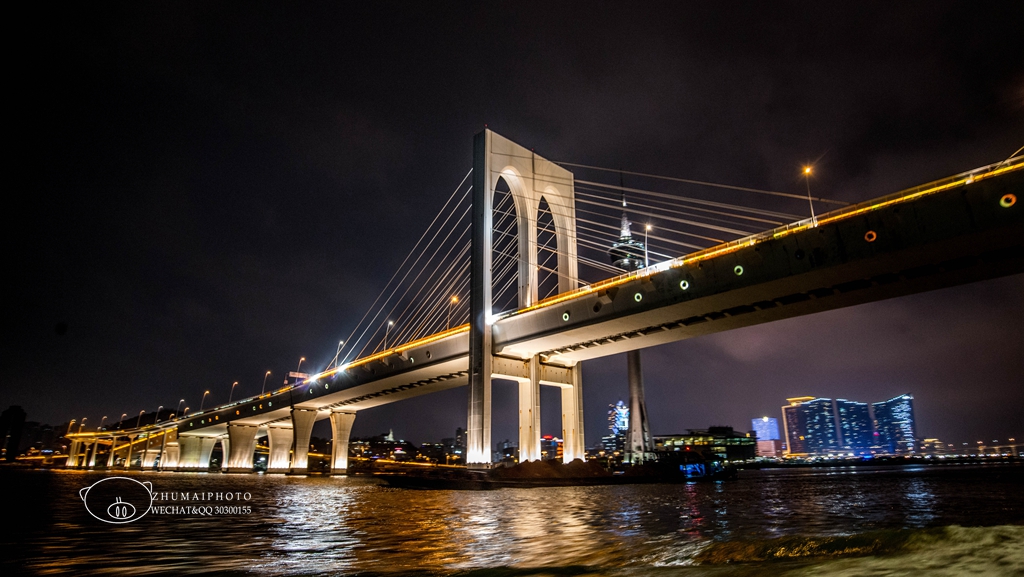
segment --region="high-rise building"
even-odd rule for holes
[[[841,448],[839,442],[838,425],[832,399],[824,398],[816,398],[801,404],[806,416],[805,443],[808,453],[818,455],[838,454]]]
[[[912,395],[904,394],[889,400],[869,405],[851,400],[808,397],[798,397],[786,399],[790,403],[782,408],[785,437],[789,455],[811,455],[820,456],[846,454],[865,454],[879,452],[894,454],[906,454],[915,452],[916,431],[913,412]],[[755,418],[754,425],[756,431],[758,424]]]
[[[788,454],[795,455],[808,455],[807,445],[805,441],[805,434],[807,427],[806,413],[802,407],[803,402],[811,401],[815,397],[796,397],[787,399],[788,405],[782,407],[783,423]]]
[[[878,433],[879,444],[883,450],[893,454],[910,454],[916,452],[916,430],[913,406],[913,396],[909,394],[903,394],[888,400],[871,404],[874,415],[875,427]]]
[[[819,455],[838,454],[841,449],[835,410],[832,399],[811,397],[788,398],[789,405],[782,408],[788,452],[793,455]]]
[[[777,419],[764,416],[765,417],[752,419],[752,430],[755,431],[758,441],[764,441],[779,440],[780,438]]]
[[[630,416],[630,411],[628,406],[621,400],[616,403],[609,405],[608,418],[609,435],[602,438],[602,448],[607,452],[611,453],[616,451],[621,452],[625,450],[626,436],[629,428]]]
[[[874,443],[873,436],[874,431],[869,408],[867,404],[843,399],[836,399],[834,402],[837,420],[839,425],[840,443],[841,448],[845,451],[861,454],[867,453]]]

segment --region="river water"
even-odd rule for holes
[[[591,576],[790,575],[1024,575],[1024,466],[909,466],[857,467],[742,471],[739,480],[716,483],[515,489],[476,492],[393,489],[367,478],[163,473],[129,473],[123,476],[152,483],[156,508],[131,523],[107,524],[90,515],[78,492],[114,473],[0,469],[4,500],[2,574],[183,574],[207,572],[264,575],[338,574],[343,575]]]

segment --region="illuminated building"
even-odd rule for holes
[[[705,430],[690,429],[686,434],[676,435],[656,436],[654,440],[656,451],[696,451],[702,454],[706,459],[717,460],[742,460],[753,459],[756,455],[756,439],[752,434],[735,432],[732,427],[711,427]]]
[[[888,400],[871,404],[875,423],[881,448],[891,454],[908,454],[916,452],[916,431],[913,407],[913,396],[909,394],[903,394]]]
[[[752,419],[752,429],[756,434],[758,440],[763,441],[776,440],[780,439],[778,424],[778,419],[766,417]]]
[[[787,443],[789,455],[821,455],[836,454],[840,452],[840,436],[838,430],[838,421],[832,399],[809,397],[797,397],[786,399],[790,404],[782,408]]]
[[[801,408],[801,403],[813,400],[815,397],[796,397],[787,399],[788,405],[782,407],[783,422],[788,455],[804,455],[808,454],[805,441],[806,420],[804,411]]]
[[[752,428],[756,436],[757,442],[757,455],[765,457],[778,457],[782,456],[783,450],[780,438],[777,419],[765,416],[761,418],[752,419]]]
[[[930,438],[928,439],[924,439],[921,443],[919,449],[922,454],[929,455],[945,455],[952,452],[951,448],[937,438]]]
[[[873,438],[874,431],[869,408],[867,404],[843,399],[835,399],[834,404],[839,426],[840,444],[843,450],[860,454],[868,453],[874,443]]]
[[[902,454],[914,452],[915,430],[911,395],[901,395],[892,399],[870,405],[850,400],[809,397],[787,398],[789,405],[782,407],[785,436],[789,455],[800,456],[819,456],[879,453]]]
[[[608,418],[609,435],[602,437],[602,447],[607,453],[622,452],[625,450],[626,435],[629,429],[630,415],[629,407],[621,400],[614,404],[609,405]]]
[[[553,435],[544,435],[541,439],[541,448],[542,460],[556,460],[561,461],[563,457],[563,440],[552,436]]]

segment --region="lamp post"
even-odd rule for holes
[[[457,304],[459,301],[457,294],[450,297],[449,305],[448,310],[448,315],[447,328],[450,329],[451,319],[451,314],[452,306]]]
[[[229,394],[229,403],[231,402],[234,388],[239,384],[236,380],[232,385]]]
[[[184,404],[185,400],[186,399],[181,399],[179,402],[179,403],[176,410],[176,414],[180,414],[181,412],[182,405]]]
[[[210,391],[206,390],[208,391],[205,391],[201,401],[200,412],[202,412],[206,396],[210,395]]]
[[[70,433],[71,428],[76,421],[77,423],[77,420],[76,419],[72,419],[69,421],[69,425],[67,430],[66,435],[69,435]]]
[[[302,363],[306,360],[305,357],[301,357],[298,364],[296,371],[296,372],[300,372],[301,366]]]
[[[191,408],[189,407],[185,407],[184,411],[182,415],[182,417],[186,417],[188,410]]]
[[[334,360],[334,366],[337,367],[340,360],[340,352],[344,342],[343,340],[340,340],[338,346]]]
[[[144,410],[141,410],[139,414],[139,416],[137,420],[137,424],[136,428],[140,428],[141,422],[141,418],[144,412]]]
[[[644,255],[645,259],[645,268],[649,267],[648,244],[648,235],[652,227],[650,224],[646,224],[645,229]]]
[[[386,352],[387,348],[387,340],[390,328],[393,326],[394,322],[392,321],[388,321],[387,324],[384,339],[383,348]]]
[[[164,408],[161,404],[158,408],[154,422],[154,424],[158,423],[159,421],[160,413],[163,408]]]
[[[85,423],[87,420],[87,418],[83,418],[80,424],[78,431],[78,433],[81,433],[83,426],[84,428]]]
[[[809,187],[809,177],[812,172],[812,167],[806,165],[803,170],[805,178],[806,187],[812,222],[813,227],[817,225],[816,217],[815,215]]]
[[[123,428],[124,419],[127,417],[127,413],[122,413],[121,418],[120,416],[119,423],[120,427],[118,428]]]
[[[103,424],[108,417],[107,416],[103,416],[101,420],[100,424],[97,428],[97,430],[101,430],[103,425]]]
[[[271,371],[268,370],[265,375],[263,383],[263,386],[261,390],[261,397],[265,392],[265,387],[267,378],[271,375]]]

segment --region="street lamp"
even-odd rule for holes
[[[239,384],[237,381],[232,384],[231,389],[229,393],[229,403],[231,402],[233,394],[233,392],[234,388]]]
[[[301,364],[306,360],[305,357],[301,357],[297,367],[296,372],[300,372]]]
[[[809,187],[809,177],[812,173],[812,167],[808,166],[804,166],[803,172],[805,179],[807,194],[810,210],[812,222],[812,225],[816,227],[817,223],[812,200]]]
[[[78,431],[78,433],[81,433],[83,426],[84,428],[85,423],[87,420],[87,418],[83,418],[80,424]]]
[[[178,405],[176,410],[176,414],[180,414],[182,405],[184,404],[185,400],[186,399],[182,399],[179,401],[179,405]]]
[[[78,421],[76,419],[72,419],[69,421],[69,425],[67,430],[66,435],[70,434],[70,430],[74,423]]]
[[[182,417],[186,417],[188,410],[191,408],[189,407],[185,407],[184,412],[182,415]]]
[[[340,359],[340,351],[345,341],[341,340],[338,345],[335,358],[333,363],[336,368]]]
[[[450,329],[451,319],[451,314],[452,306],[458,304],[459,300],[457,295],[452,295],[450,299],[448,310],[448,315],[447,328]]]
[[[141,422],[141,418],[144,412],[144,410],[141,410],[139,414],[139,416],[137,420],[137,424],[136,428],[140,428]]]
[[[646,224],[645,229],[645,241],[644,245],[645,253],[644,252],[645,260],[645,268],[649,267],[648,244],[648,235],[652,228],[651,224]]]
[[[202,412],[206,396],[210,394],[210,391],[206,390],[208,391],[205,391],[201,401],[200,412]]]
[[[263,386],[261,390],[261,397],[265,392],[265,386],[267,378],[271,375],[271,371],[268,370],[265,375],[264,381],[263,382]]]
[[[383,348],[386,352],[387,348],[387,340],[390,328],[393,326],[394,322],[392,321],[388,321],[386,328],[384,339],[384,344]]]
[[[154,423],[155,424],[159,422],[160,413],[161,411],[164,407],[162,405],[160,406],[159,406],[157,411]]]
[[[121,418],[120,416],[119,423],[120,427],[118,428],[123,428],[124,419],[127,417],[127,413],[122,413]]]
[[[97,430],[101,430],[103,425],[103,424],[108,417],[107,416],[103,416],[101,420],[100,424],[97,428]]]

